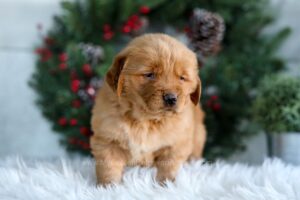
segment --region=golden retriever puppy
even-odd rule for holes
[[[96,160],[96,171],[98,184],[119,183],[121,180],[124,167],[136,165],[157,167],[157,180],[161,182],[167,179],[172,180],[174,179],[180,166],[188,159],[201,157],[206,137],[206,131],[203,123],[204,115],[198,103],[201,91],[201,84],[198,74],[197,60],[195,54],[184,45],[172,37],[162,34],[146,34],[131,41],[115,58],[111,67],[107,73],[105,84],[98,92],[92,114],[92,129],[95,133],[91,138],[92,153]]]

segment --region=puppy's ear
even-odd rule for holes
[[[117,95],[120,96],[122,91],[123,83],[124,80],[121,74],[123,68],[126,62],[127,56],[128,55],[124,52],[126,51],[123,51],[117,55],[114,60],[112,65],[106,75],[106,81],[108,84],[113,90],[113,91],[117,92]]]
[[[191,101],[195,104],[193,105],[197,105],[200,99],[201,93],[201,82],[199,76],[197,79],[197,86],[193,93],[190,94]]]

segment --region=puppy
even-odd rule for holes
[[[119,183],[121,180],[124,167],[136,165],[157,167],[157,180],[161,182],[174,179],[180,166],[190,158],[201,158],[206,136],[206,131],[203,123],[204,114],[199,105],[199,101],[201,90],[201,84],[198,74],[196,55],[183,44],[171,37],[163,34],[146,34],[131,41],[115,58],[111,67],[107,73],[105,84],[98,92],[93,110],[91,123],[94,134],[91,138],[91,145],[92,153],[96,160],[96,170],[97,180],[99,184]]]

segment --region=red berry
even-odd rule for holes
[[[191,28],[187,26],[184,27],[184,32],[188,34],[192,33],[191,32]]]
[[[34,51],[41,56],[41,60],[44,62],[48,61],[52,56],[52,53],[49,49],[45,48],[38,48]]]
[[[48,49],[45,49],[45,50],[42,56],[42,61],[45,62],[49,60],[52,56],[52,52]]]
[[[112,38],[114,34],[112,31],[110,31],[105,33],[104,32],[103,38],[104,40],[108,40],[112,39]]]
[[[131,18],[130,16],[128,21],[133,21],[134,22],[138,20],[139,20],[139,16],[137,15],[132,15]]]
[[[74,80],[72,80],[71,85],[71,89],[74,93],[78,91],[80,87],[80,80],[76,79]]]
[[[129,20],[127,21],[125,26],[128,26],[130,29],[134,27],[135,25],[135,21],[131,20]]]
[[[73,100],[72,103],[72,107],[74,108],[78,108],[82,105],[81,104],[80,100],[76,99],[77,100]]]
[[[151,9],[147,6],[141,6],[139,10],[141,14],[149,14],[150,10]]]
[[[89,136],[90,135],[90,131],[89,128],[85,127],[80,127],[80,133],[85,136]]]
[[[42,48],[36,48],[35,51],[35,53],[40,55],[40,53],[41,55],[44,49]]]
[[[92,69],[90,65],[89,64],[85,64],[82,66],[82,70],[85,75],[90,76],[92,75]]]
[[[122,29],[122,32],[125,33],[129,33],[131,31],[131,27],[128,25],[124,25]]]
[[[62,70],[68,69],[67,68],[67,64],[65,63],[60,63],[59,65],[59,69]]]
[[[79,140],[78,142],[78,146],[79,145],[84,149],[89,149],[90,147],[89,143],[85,142],[86,141]]]
[[[58,120],[58,124],[62,126],[68,125],[67,124],[67,119],[64,117],[62,117]]]
[[[78,122],[77,119],[73,118],[71,119],[70,119],[69,123],[72,127],[73,126],[77,125]]]
[[[104,24],[103,27],[103,31],[106,32],[110,32],[111,30],[111,26],[108,24]]]
[[[65,53],[61,53],[59,56],[60,63],[61,62],[66,62],[68,58],[67,54]]]
[[[134,32],[135,31],[138,31],[141,27],[141,23],[136,23],[133,27]]]
[[[215,111],[219,111],[221,109],[221,105],[218,103],[217,103],[213,105],[213,110]]]
[[[217,100],[219,97],[216,95],[212,95],[211,98],[213,101]]]

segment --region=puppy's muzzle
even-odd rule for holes
[[[163,95],[163,99],[165,106],[170,107],[172,107],[176,105],[177,101],[177,95],[172,93],[168,93]]]

